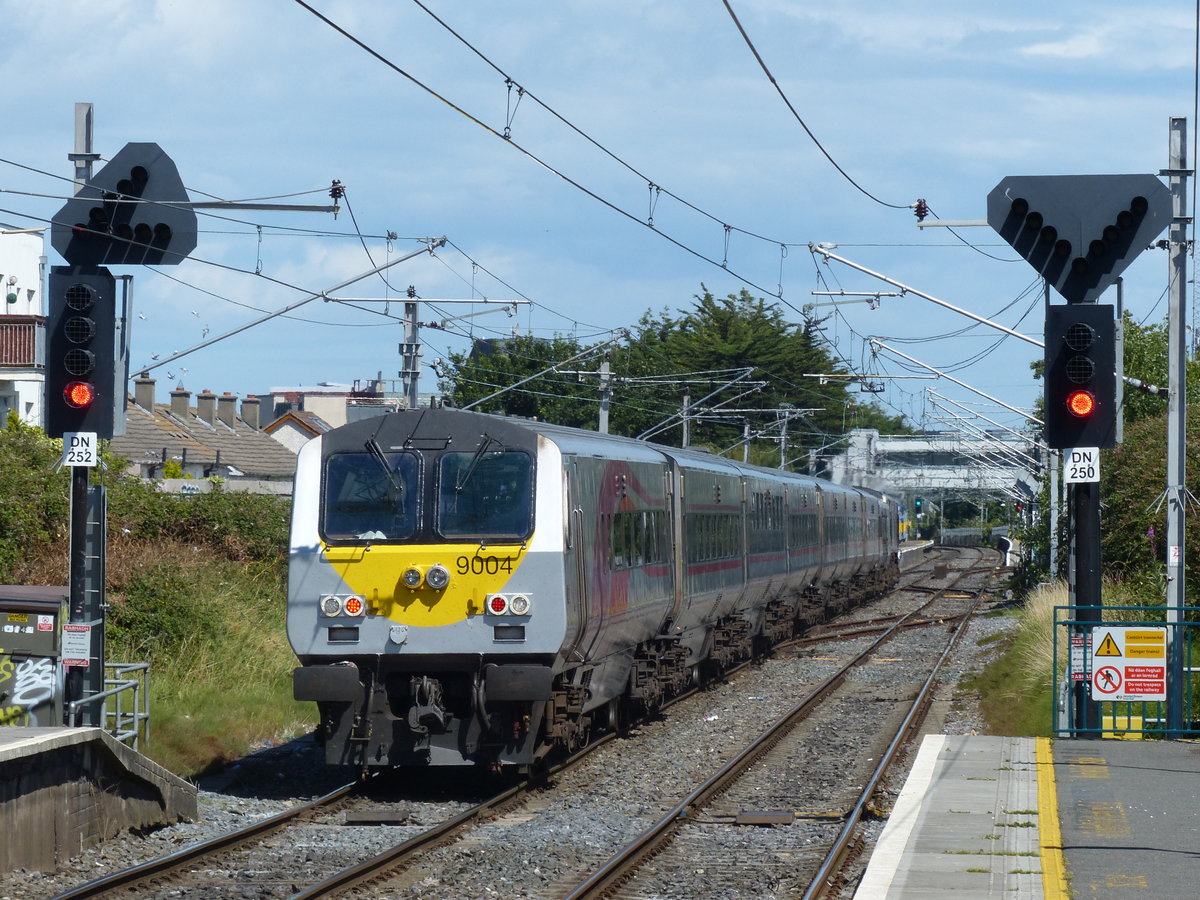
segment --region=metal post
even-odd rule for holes
[[[681,417],[682,419],[682,447],[687,449],[690,445],[690,424],[689,411],[691,404],[690,392],[684,392]]]
[[[599,434],[609,434],[609,412],[612,393],[611,388],[611,374],[610,355],[606,353],[599,370],[599,392],[600,396],[599,407]]]
[[[1070,487],[1069,511],[1073,543],[1073,564],[1072,568],[1073,596],[1072,603],[1077,609],[1075,618],[1084,624],[1077,626],[1081,634],[1087,636],[1102,620],[1099,483],[1095,482],[1073,483]],[[1078,731],[1077,737],[1100,738],[1100,704],[1091,699],[1090,683],[1085,681],[1076,682],[1077,693],[1074,728]],[[1084,733],[1086,729],[1092,729],[1091,733]]]
[[[1060,507],[1060,487],[1059,483],[1061,466],[1061,455],[1057,449],[1049,449],[1046,455],[1050,475],[1050,494],[1049,551],[1050,555],[1049,564],[1049,577],[1052,582],[1058,580],[1059,529]]]
[[[67,158],[75,164],[75,192],[77,193],[92,176],[92,163],[99,159],[99,154],[93,152],[93,103],[77,102],[75,108],[74,152],[69,154]]]
[[[1124,402],[1124,338],[1123,315],[1124,311],[1123,278],[1118,278],[1116,282],[1116,289],[1115,327],[1114,331],[1116,371],[1114,403],[1115,411],[1115,418],[1114,439],[1117,444],[1123,443]]]
[[[1187,135],[1186,118],[1173,116],[1170,120],[1169,182],[1172,195],[1173,218],[1169,230],[1168,391],[1166,564],[1167,585],[1166,600],[1171,675],[1168,679],[1167,737],[1179,737],[1183,726],[1183,641],[1180,636],[1179,609],[1185,604],[1184,557],[1184,500],[1186,489],[1186,366],[1187,214]]]
[[[410,299],[404,303],[404,323],[405,339],[400,348],[402,360],[402,368],[399,373],[408,408],[415,409],[419,406],[418,390],[419,378],[419,358],[422,350],[419,340],[418,301]]]
[[[71,470],[70,515],[70,534],[68,620],[70,624],[87,626],[89,647],[86,666],[72,666],[67,674],[65,686],[65,698],[67,705],[104,691],[105,636],[104,605],[106,522],[105,494],[103,486],[89,485],[89,467],[73,466]],[[103,726],[103,708],[89,703],[83,710],[82,725]]]
[[[68,619],[71,624],[83,624],[89,621],[86,608],[86,548],[88,469],[84,467],[71,467],[69,526],[69,601]],[[66,676],[65,691],[66,705],[83,698],[86,669],[79,667],[71,667]]]

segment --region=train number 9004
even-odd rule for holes
[[[477,555],[470,557],[464,555],[457,558],[457,570],[459,574],[494,575],[501,573],[512,573],[515,557],[505,556],[487,556]]]

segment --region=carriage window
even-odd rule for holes
[[[469,536],[520,539],[528,536],[531,530],[533,498],[533,462],[529,455],[521,451],[485,450],[481,452],[455,452],[443,454],[440,461],[437,529],[442,536],[451,537]]]
[[[409,453],[382,453],[378,455],[362,452],[332,454],[325,463],[322,532],[327,540],[398,540],[410,537],[417,527],[420,461],[416,455]]]

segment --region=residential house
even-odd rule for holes
[[[196,395],[194,406],[190,392],[180,386],[170,392],[170,403],[156,403],[154,379],[145,376],[135,379],[133,399],[127,409],[125,434],[111,439],[111,453],[128,461],[130,473],[152,479],[161,479],[168,462],[177,463],[167,468],[183,473],[184,479],[170,481],[170,488],[187,492],[209,489],[205,480],[215,476],[223,480],[226,489],[289,495],[295,468],[295,453],[264,432],[259,425],[259,398],[246,396],[238,407],[238,397],[227,392],[220,395],[205,390]]]

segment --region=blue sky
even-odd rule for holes
[[[422,298],[531,299],[514,319],[499,312],[467,319],[459,334],[425,329],[425,362],[468,346],[469,335],[574,333],[586,340],[635,323],[643,311],[686,308],[704,284],[713,293],[780,293],[794,322],[814,290],[889,291],[889,286],[837,264],[814,264],[808,242],[836,242],[839,255],[1023,333],[1040,336],[1043,316],[1033,273],[989,228],[961,229],[973,249],[942,229],[919,230],[907,205],[922,197],[942,219],[982,219],[987,194],[1005,175],[1156,172],[1167,165],[1168,118],[1193,115],[1194,6],[1175,2],[1136,7],[1124,2],[967,4],[945,0],[808,3],[797,0],[730,0],[739,18],[799,116],[862,191],[837,172],[797,122],[762,72],[720,0],[423,3],[472,48],[410,0],[311,0],[314,7],[410,75],[411,80],[356,46],[293,0],[59,0],[50,4],[0,0],[5,30],[0,70],[6,84],[0,220],[29,228],[54,215],[68,190],[75,101],[94,103],[96,150],[108,158],[129,141],[156,141],[172,156],[193,196],[235,200],[313,192],[281,202],[322,203],[333,178],[344,182],[352,214],[243,212],[201,217],[199,246],[186,264],[136,274],[133,366],[145,365],[359,274],[420,246],[417,238],[445,235],[452,244],[364,281],[340,296],[396,297],[412,284]],[[397,376],[400,305],[390,317],[320,300],[155,371],[159,384],[246,394],[276,386]],[[902,376],[913,369],[887,353],[874,361],[863,340],[871,335],[1012,405],[1028,408],[1040,389],[1027,367],[1040,350],[979,326],[911,295],[819,309],[837,353],[854,369]],[[1166,256],[1154,250],[1127,270],[1126,306],[1141,320],[1165,316]],[[933,427],[925,387],[972,406],[979,399],[944,379],[885,381],[884,408]],[[421,307],[424,321],[479,309]],[[997,407],[979,411],[1009,425],[1020,418]],[[434,389],[427,366],[421,388]]]

